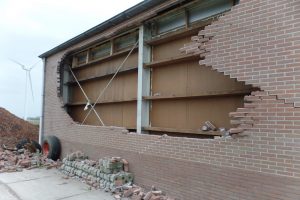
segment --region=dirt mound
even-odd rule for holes
[[[14,147],[20,139],[25,138],[30,138],[30,139],[38,141],[38,126],[33,125],[26,121],[14,115],[5,109],[0,107],[0,145],[4,144],[8,146]]]

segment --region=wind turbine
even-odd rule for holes
[[[35,64],[30,67],[27,67],[19,62],[13,59],[9,59],[13,62],[18,65],[22,67],[23,71],[24,70],[26,74],[25,81],[25,89],[24,106],[24,120],[28,119],[27,118],[27,96],[28,82],[29,80],[30,90],[31,88],[32,99],[34,103],[34,96],[32,84],[31,71],[31,70],[35,68],[40,61],[36,62]]]

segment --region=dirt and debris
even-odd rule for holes
[[[65,178],[71,177],[79,180],[89,185],[89,188],[101,189],[107,192],[111,192],[116,200],[128,199],[137,200],[173,200],[175,199],[166,196],[163,191],[157,190],[153,185],[150,191],[148,191],[141,187],[134,184],[133,183],[134,178],[132,173],[129,172],[129,165],[128,161],[119,157],[106,157],[97,161],[87,159],[89,158],[83,153],[79,151],[70,154],[65,158],[63,159],[63,163],[60,168],[61,172],[63,173]]]
[[[4,143],[7,147],[15,147],[21,139],[27,138],[36,141],[38,141],[38,126],[32,124],[14,115],[5,109],[0,107],[0,143],[1,147]]]
[[[0,174],[6,172],[16,172],[23,171],[23,169],[28,169],[28,170],[36,168],[41,168],[43,167],[47,169],[56,168],[60,167],[61,163],[60,161],[54,161],[50,159],[38,152],[33,153],[29,150],[24,149],[20,149],[16,151],[5,150],[0,148]]]

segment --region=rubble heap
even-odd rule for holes
[[[171,198],[164,196],[162,191],[159,191],[152,187],[152,190],[147,192],[142,188],[134,184],[133,183],[133,174],[129,173],[129,164],[126,160],[119,157],[106,157],[97,161],[87,159],[89,158],[83,153],[79,151],[70,154],[65,158],[63,159],[62,164],[60,168],[61,172],[69,177],[79,179],[83,182],[87,183],[91,187],[98,189],[103,189],[107,192],[113,192],[115,199],[130,198],[136,200],[171,200]]]
[[[26,169],[30,169],[44,167],[48,169],[55,167],[57,168],[61,165],[59,161],[56,162],[44,156],[40,153],[39,152],[35,153],[31,153],[30,151],[23,149],[16,151],[2,150],[0,147],[0,173],[9,172],[16,172],[21,171],[26,168]]]
[[[32,140],[38,141],[38,126],[36,126],[20,118],[19,118],[3,108],[0,107],[0,145],[4,144],[11,147],[14,147],[18,142],[19,141],[24,138],[28,138]]]

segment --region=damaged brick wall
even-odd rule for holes
[[[252,0],[250,1],[242,0],[239,5],[235,6],[230,12],[221,17],[211,25],[207,26],[204,30],[200,31],[198,35],[192,38],[193,42],[181,49],[187,53],[200,54],[203,59],[200,64],[212,67],[213,69],[238,80],[259,88],[264,91],[263,96],[271,96],[288,104],[293,104],[294,107],[300,107],[300,101],[299,95],[300,89],[300,41],[300,2],[295,0],[293,1],[268,1]],[[255,120],[251,117],[255,104],[251,103],[251,99],[262,99],[260,93],[252,93],[251,97],[246,97],[246,101],[250,99],[250,104],[245,104],[245,108],[238,109],[237,113],[232,113],[232,117],[237,118],[233,123],[242,124],[239,129],[233,129],[232,132],[237,133],[247,129],[251,129]],[[281,117],[277,120],[284,120]],[[246,116],[241,119],[241,116]]]
[[[275,0],[268,0],[264,1],[258,0],[241,0],[239,5],[233,7],[231,11],[227,13],[212,24],[208,26],[203,30],[199,32],[199,41],[195,40],[196,43],[203,42],[204,48],[201,44],[199,49],[205,49],[205,59],[199,63],[212,67],[214,69],[240,81],[244,81],[248,84],[258,87],[272,95],[276,95],[280,99],[284,99],[286,103],[294,103],[295,108],[300,106],[300,99],[298,93],[300,93],[300,66],[300,20],[300,2],[297,0],[287,0],[283,1]],[[201,38],[214,38],[207,41]]]
[[[243,135],[236,138],[217,139],[213,140],[149,135],[128,134],[123,128],[115,127],[105,127],[81,126],[73,122],[61,106],[61,102],[57,96],[57,76],[56,71],[58,63],[65,52],[61,52],[48,58],[46,64],[45,135],[57,135],[62,141],[64,155],[75,150],[82,150],[94,158],[109,156],[120,156],[126,158],[129,162],[138,184],[149,186],[153,184],[165,191],[181,199],[197,200],[201,199],[288,199],[292,200],[300,199],[300,193],[298,189],[300,185],[300,110],[297,106],[297,83],[300,66],[299,27],[300,2],[295,0],[286,1],[272,0],[241,0],[237,6],[199,33],[200,37],[193,37],[193,42],[185,47],[188,53],[200,54],[206,58],[200,61],[200,65],[205,65],[238,80],[262,89],[246,97],[244,107],[231,114],[234,118],[232,122],[236,124],[241,124],[239,128],[245,129]]]

